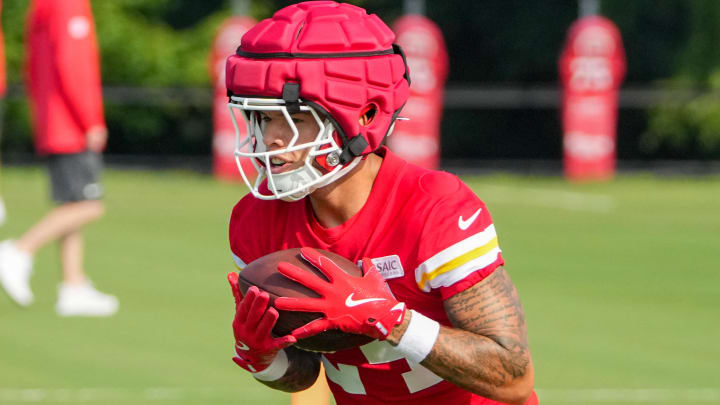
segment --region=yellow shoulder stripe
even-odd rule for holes
[[[482,256],[499,246],[497,236],[496,236],[485,244],[445,263],[439,266],[431,272],[422,274],[421,280],[418,283],[420,289],[424,289],[426,283],[440,275],[441,275],[461,266],[464,264]]]

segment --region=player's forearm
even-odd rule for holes
[[[524,343],[525,339],[494,336],[490,338],[459,329],[441,326],[437,339],[430,352],[421,364],[442,378],[462,388],[487,398],[510,404],[523,404],[531,394],[534,380],[529,350]],[[403,323],[394,329],[388,337],[388,342],[395,346],[399,343],[412,317],[412,313],[408,311]]]
[[[465,389],[491,399],[512,404],[523,404],[532,393],[534,381],[534,372],[528,345],[525,318],[517,291],[505,270],[500,267],[482,281],[444,301],[445,311],[453,327],[444,327],[418,313],[410,312],[411,316],[392,332],[388,340],[393,344],[401,343],[398,349],[415,357],[417,361],[441,377]]]
[[[442,378],[464,389],[494,400],[511,404],[523,404],[531,394],[534,381],[532,363],[527,345],[523,343],[527,339],[494,336],[490,338],[459,329],[441,326],[437,339],[430,352],[421,364]],[[396,346],[405,332],[412,317],[412,313],[408,311],[404,321],[393,330],[388,338],[389,343]]]
[[[297,392],[309,388],[317,379],[320,369],[320,360],[318,354],[305,351],[292,347],[285,348],[287,355],[289,364],[288,369],[284,375],[279,379],[272,381],[266,381],[258,380],[258,381],[271,388],[287,392]]]
[[[495,336],[491,338],[454,328],[441,327],[436,343],[430,353],[421,364],[445,379],[465,389],[494,400],[511,404],[523,404],[531,394],[534,382],[533,370],[528,348],[516,339]]]

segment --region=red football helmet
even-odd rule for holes
[[[391,29],[374,14],[368,15],[363,8],[331,1],[310,1],[289,6],[276,12],[273,17],[262,21],[244,35],[236,53],[227,59],[226,76],[230,111],[237,129],[237,122],[234,110],[240,109],[248,127],[248,136],[243,139],[237,130],[235,154],[241,174],[255,196],[264,199],[296,200],[344,175],[366,155],[378,149],[392,130],[395,120],[409,96],[409,75],[403,52],[393,41],[395,37]],[[263,125],[258,116],[260,111],[281,111],[295,135],[283,150],[267,151],[263,143]],[[308,148],[309,152],[304,167],[286,173],[272,174],[270,168],[272,156]],[[320,128],[314,142],[297,144],[298,132],[290,116],[300,111],[309,111]],[[250,183],[242,168],[242,159],[251,159],[259,174],[255,184]],[[269,194],[260,189],[266,178]]]

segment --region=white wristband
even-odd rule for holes
[[[395,349],[402,353],[410,362],[419,363],[424,360],[431,351],[437,339],[439,333],[440,327],[439,323],[411,309],[411,319],[405,332]]]
[[[284,376],[289,367],[288,359],[285,350],[280,350],[269,366],[265,369],[261,371],[256,373],[252,373],[253,377],[258,380],[265,381],[274,381],[279,379]]]

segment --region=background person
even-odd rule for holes
[[[230,248],[238,268],[273,251],[296,247],[310,247],[332,251],[358,264],[362,259],[363,278],[349,276],[313,249],[303,248],[303,257],[330,277],[327,283],[289,265],[279,265],[279,272],[319,293],[319,299],[277,298],[277,309],[323,313],[323,317],[277,339],[269,334],[279,315],[265,293],[252,286],[243,297],[239,290],[237,273],[228,274],[237,307],[233,327],[236,355],[233,360],[268,387],[290,392],[302,391],[316,382],[321,362],[337,404],[364,404],[536,404],[533,367],[528,344],[524,315],[516,289],[505,270],[493,222],[485,205],[457,176],[408,164],[383,146],[409,94],[409,77],[401,50],[393,46],[394,34],[379,18],[358,7],[330,2],[308,2],[286,7],[245,34],[237,54],[228,58],[227,83],[233,106],[249,123],[251,152],[239,143],[236,154],[259,164],[259,179],[233,210],[230,222]],[[322,354],[303,351],[291,346],[296,340],[333,328],[378,339],[362,347]]]
[[[59,241],[63,276],[56,307],[58,314],[65,316],[81,315],[102,316],[112,315],[117,311],[118,303],[116,297],[98,292],[86,276],[83,265],[84,247],[82,228],[103,216],[105,208],[101,199],[103,192],[99,181],[102,168],[102,152],[106,145],[107,135],[103,111],[98,51],[92,15],[89,0],[33,0],[27,24],[27,80],[33,116],[35,146],[37,153],[47,158],[53,199],[58,205],[15,241],[9,240],[0,243],[0,283],[11,298],[21,306],[32,304],[33,298],[30,283],[33,256],[38,249],[52,241]]]

